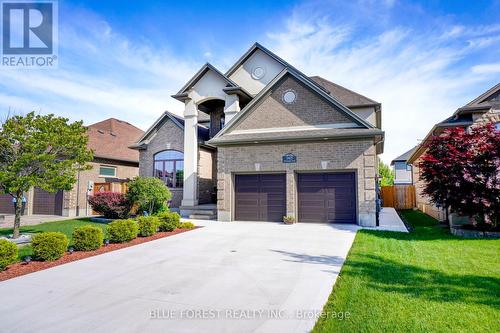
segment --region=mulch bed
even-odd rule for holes
[[[57,260],[53,261],[32,261],[28,264],[21,262],[13,264],[7,267],[6,270],[0,272],[0,281],[4,281],[16,277],[43,270],[75,261],[102,254],[151,241],[196,229],[201,227],[197,227],[194,229],[177,229],[171,232],[159,232],[152,236],[148,237],[139,237],[129,242],[116,244],[112,243],[106,246],[103,246],[96,250],[92,251],[76,251],[71,254],[67,253]]]

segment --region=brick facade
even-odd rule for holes
[[[250,173],[283,172],[287,174],[287,215],[297,216],[296,173],[303,171],[321,171],[325,172],[338,171],[352,171],[356,173],[357,207],[358,224],[369,226],[375,226],[375,189],[376,159],[375,147],[372,140],[347,140],[345,141],[329,141],[301,143],[273,144],[259,144],[240,146],[222,146],[218,148],[218,179],[217,184],[218,216],[220,220],[230,221],[234,220],[234,197],[233,178],[235,173]],[[292,153],[297,156],[297,163],[282,164],[282,155]]]
[[[136,177],[139,173],[139,169],[136,163],[119,162],[110,160],[93,160],[95,161],[90,163],[92,168],[81,172],[77,181],[72,190],[68,191],[64,191],[63,204],[63,216],[81,216],[92,215],[91,207],[87,203],[87,190],[89,182],[96,184],[101,183],[110,183],[110,190],[113,192],[126,193],[126,180]],[[104,177],[99,174],[100,166],[111,166],[116,167],[116,177]]]
[[[232,128],[232,131],[254,129],[313,125],[335,123],[352,123],[351,119],[334,108],[315,93],[292,77],[287,76],[273,88],[269,97],[264,99],[258,106],[248,112],[241,121]],[[293,90],[296,94],[296,100],[291,104],[285,104],[282,100],[283,93],[288,90]]]
[[[147,145],[147,149],[140,150],[140,161],[139,176],[153,177],[154,163],[154,155],[159,152],[170,149],[184,152],[184,131],[171,120],[167,118],[163,124],[159,128]],[[198,179],[199,203],[211,203],[214,190],[214,153],[212,150],[200,147],[198,154]],[[175,208],[180,207],[183,195],[183,188],[171,188],[170,191],[172,192],[171,207]]]

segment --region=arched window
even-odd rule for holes
[[[183,170],[184,168],[183,153],[175,150],[166,150],[158,153],[154,155],[154,176],[164,181],[166,185],[170,188],[183,188]]]

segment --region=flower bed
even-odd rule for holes
[[[103,246],[96,250],[92,251],[76,251],[71,254],[67,253],[63,255],[60,259],[53,261],[32,261],[28,264],[24,263],[16,263],[9,266],[5,270],[0,272],[0,281],[4,281],[13,278],[60,265],[79,260],[128,247],[151,241],[170,236],[195,229],[178,229],[168,232],[160,232],[148,237],[139,237],[125,243],[112,243],[106,246]]]

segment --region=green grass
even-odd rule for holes
[[[329,318],[321,317],[312,332],[500,332],[500,240],[476,239],[463,239],[452,236],[445,227],[437,226],[437,221],[419,211],[402,211],[403,218],[415,229],[410,234],[362,230],[358,233],[335,286],[324,309],[325,314],[329,314]],[[333,318],[334,313],[349,312],[349,318],[341,320]]]
[[[90,218],[82,218],[78,219],[75,219],[51,222],[48,222],[36,225],[28,226],[21,226],[21,233],[36,233],[50,231],[58,231],[63,233],[67,235],[70,240],[70,245],[72,245],[72,232],[75,227],[79,227],[85,225],[92,225],[100,227],[105,233],[106,224],[100,223],[91,222]],[[19,258],[21,259],[27,255],[32,255],[32,249],[30,245],[26,245],[19,248]],[[12,228],[0,228],[0,236],[6,236],[12,234]]]

